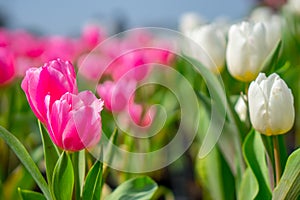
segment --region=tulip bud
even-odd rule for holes
[[[30,106],[34,113],[41,122],[44,123],[46,122],[46,112],[45,99],[46,95],[50,95],[50,100],[49,104],[50,109],[54,101],[58,100],[61,96],[67,92],[73,93],[77,93],[77,87],[75,73],[74,68],[70,62],[57,59],[47,63],[43,66],[39,68],[31,68],[26,71],[26,74],[22,82],[21,86],[25,93]]]
[[[243,22],[240,24],[236,24],[231,26],[229,32],[228,39],[228,43],[226,55],[228,69],[231,75],[235,78],[241,81],[247,82],[251,81],[256,78],[258,74],[263,68],[263,64],[270,52],[269,46],[267,40],[265,27],[263,23],[255,23]]]
[[[91,147],[98,143],[100,139],[101,135],[101,119],[100,112],[103,107],[103,101],[96,98],[94,94],[89,91],[84,91],[76,95],[68,92],[61,96],[61,98],[53,103],[52,107],[50,109],[50,100],[51,96],[47,94],[45,101],[47,108],[47,117],[46,126],[49,132],[49,134],[53,142],[59,147],[65,150],[72,151],[78,151],[87,148]]]
[[[191,39],[199,45],[202,50],[202,52],[193,51],[193,48],[191,51],[192,56],[197,59],[207,68],[213,72],[216,73],[220,72],[223,68],[225,63],[226,45],[226,39],[225,35],[222,31],[221,28],[214,24],[210,24],[208,25],[204,25],[190,32],[188,35]]]
[[[267,136],[283,134],[290,130],[293,125],[295,116],[294,101],[293,96],[291,91],[283,80],[276,74],[272,74],[267,78],[264,73],[260,73],[256,80],[252,82],[249,88],[248,95],[250,118],[252,124],[255,129],[261,133],[267,135]]]
[[[245,100],[245,95],[241,96],[240,96],[236,103],[235,107],[235,111],[236,111],[241,121],[245,122],[247,117],[247,110],[248,110]]]

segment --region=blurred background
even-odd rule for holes
[[[188,2],[180,0],[158,0],[144,1],[138,0],[112,1],[88,0],[90,1],[68,0],[61,1],[57,0],[48,1],[20,0],[0,1],[0,11],[1,23],[12,29],[22,28],[43,34],[75,35],[79,34],[83,25],[90,22],[97,22],[108,28],[110,32],[118,32],[129,28],[145,26],[155,26],[176,29],[178,20],[182,14],[192,11],[198,13],[205,19],[209,21],[224,17],[229,20],[241,19],[248,14],[255,4],[255,0],[209,0],[189,0]]]

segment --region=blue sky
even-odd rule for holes
[[[10,28],[28,28],[38,30],[43,33],[50,34],[72,34],[77,33],[84,24],[94,19],[101,19],[100,21],[108,26],[117,18],[123,19],[126,23],[127,28],[147,26],[161,26],[169,28],[175,28],[180,15],[189,11],[195,11],[209,20],[212,20],[220,16],[226,16],[230,19],[239,19],[245,16],[249,11],[253,5],[253,1],[249,0],[147,0],[85,0],[50,0],[46,1],[42,0],[8,0],[0,2],[1,11],[8,17]]]

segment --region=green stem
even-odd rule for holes
[[[74,182],[75,184],[74,186],[73,197],[74,195],[76,200],[80,200],[80,190],[79,173],[78,163],[79,161],[79,152],[75,152],[73,153],[72,154],[72,159],[74,171]]]
[[[276,180],[276,184],[277,186],[280,180],[281,174],[281,170],[280,155],[278,139],[278,136],[274,136],[272,137],[273,141],[273,149],[274,153],[275,169]]]

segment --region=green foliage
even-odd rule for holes
[[[102,177],[103,171],[103,165],[100,161],[96,161],[96,162],[90,170],[86,178],[83,190],[83,196],[82,196],[84,200],[96,200],[100,199],[102,190],[103,182],[103,175]]]
[[[300,149],[298,149],[292,153],[289,157],[287,161],[286,167],[279,183],[273,192],[273,200],[286,200],[299,199],[300,197]]]
[[[5,141],[18,157],[22,163],[31,175],[38,185],[48,200],[51,199],[50,191],[49,190],[47,186],[47,184],[40,171],[34,162],[25,148],[21,142],[13,135],[1,126],[0,127],[0,137]]]
[[[127,181],[118,186],[110,195],[105,198],[105,200],[117,200],[115,199],[124,200],[136,200],[134,199],[143,200],[149,200],[153,196],[156,191],[158,187],[157,185],[151,178],[147,177],[137,177],[139,178],[134,178]]]
[[[244,175],[244,178],[251,179],[251,183],[254,184],[258,184],[259,191],[258,192],[256,196],[254,195],[257,191],[253,185],[251,186],[253,194],[249,194],[249,196],[255,196],[255,199],[262,199],[267,200],[272,198],[271,193],[269,180],[268,173],[268,169],[266,161],[266,156],[264,147],[260,134],[252,130],[248,135],[245,140],[243,146],[243,153],[248,166],[250,169],[252,173],[248,172],[246,172],[251,174],[248,174]],[[255,176],[256,182],[253,179],[253,175]],[[242,181],[245,182],[245,180]]]
[[[40,193],[32,191],[27,190],[23,190],[19,189],[18,192],[19,190],[19,194],[22,200],[46,200],[46,198]]]
[[[55,166],[56,163],[59,157],[58,151],[56,147],[53,143],[49,136],[49,134],[43,128],[39,120],[38,122],[39,130],[40,132],[43,144],[44,154],[45,163],[46,167],[46,173],[49,186],[50,185],[51,185],[53,173]]]
[[[67,154],[66,152],[63,152],[58,160],[54,169],[52,183],[51,188],[53,193],[53,197],[57,200],[68,200],[72,199],[73,188],[74,184],[74,173],[72,164],[71,160]]]

